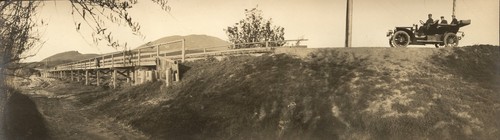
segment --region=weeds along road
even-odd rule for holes
[[[147,137],[140,133],[110,118],[100,114],[89,108],[83,108],[79,106],[73,95],[55,95],[51,92],[39,89],[27,91],[36,105],[39,111],[43,116],[45,120],[45,124],[49,134],[49,139],[62,139],[66,140],[71,139],[87,139],[98,140],[121,139],[147,139]]]

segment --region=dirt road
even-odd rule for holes
[[[47,127],[50,139],[62,139],[66,140],[71,139],[90,139],[94,140],[125,139],[148,139],[148,137],[133,129],[118,122],[111,118],[98,114],[90,108],[83,108],[76,103],[72,96],[56,96],[44,90],[35,90],[31,96],[32,100],[35,102],[39,111],[43,116]]]

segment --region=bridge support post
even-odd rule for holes
[[[136,75],[135,68],[133,68],[132,71],[132,75],[131,80],[132,78],[132,83],[133,85],[136,84]]]
[[[113,70],[112,77],[112,82],[113,88],[116,88],[116,80],[117,70],[115,70],[117,69]]]
[[[96,70],[96,85],[99,86],[100,86],[100,74],[99,76],[100,71],[98,70]]]
[[[185,39],[182,39],[182,62],[185,62]]]
[[[76,76],[77,82],[80,82],[80,71],[76,71]]]
[[[127,81],[125,82],[130,83],[131,80],[130,75],[130,70],[126,70],[126,75]]]
[[[170,68],[166,70],[166,74],[165,81],[167,87],[170,85],[171,81],[171,76],[172,78],[171,74],[172,72]]]
[[[87,69],[85,72],[85,85],[89,85],[89,72]]]
[[[175,79],[175,81],[180,81],[180,77],[178,69],[177,71],[174,71]]]
[[[72,70],[71,72],[70,70],[70,81],[74,81],[74,77],[72,76],[74,75]]]

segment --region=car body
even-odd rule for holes
[[[393,30],[389,30],[386,37],[389,37],[389,43],[391,47],[406,47],[409,45],[419,45],[434,44],[437,48],[440,46],[453,47],[457,47],[459,41],[464,37],[464,33],[459,31],[461,27],[469,25],[471,22],[471,20],[461,20],[456,24],[438,24],[438,21],[436,21],[432,24],[425,25],[421,20],[422,25],[419,29],[417,24],[415,24],[411,27],[397,27]]]

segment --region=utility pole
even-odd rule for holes
[[[352,47],[352,18],[353,4],[353,0],[347,0],[346,17],[346,25],[345,42],[345,47]]]
[[[455,15],[455,10],[456,12],[455,8],[456,10],[456,0],[453,0],[453,8],[452,15]]]

